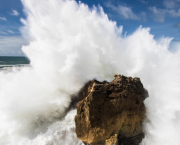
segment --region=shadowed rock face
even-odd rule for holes
[[[138,145],[142,140],[144,136],[141,126],[142,121],[145,119],[145,107],[143,101],[148,95],[147,91],[143,87],[142,83],[141,83],[139,78],[135,78],[127,77],[120,75],[115,75],[114,81],[110,82],[99,82],[96,80],[89,81],[81,90],[78,95],[81,100],[77,106],[77,115],[75,116],[76,132],[78,138],[82,140],[85,144],[96,145]]]

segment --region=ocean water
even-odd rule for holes
[[[29,39],[29,44],[21,48],[30,61],[27,67],[21,65],[20,69],[13,69],[6,72],[0,70],[0,145],[80,145],[83,143],[76,137],[75,130],[74,118],[76,110],[67,111],[71,101],[71,96],[79,91],[79,90],[87,81],[95,78],[100,81],[105,80],[112,81],[114,74],[121,74],[134,77],[140,77],[142,82],[149,93],[150,97],[145,100],[145,104],[147,109],[147,118],[143,125],[145,137],[140,145],[180,145],[180,104],[180,57],[179,44],[170,49],[170,44],[173,38],[168,38],[162,37],[156,41],[150,32],[150,28],[145,28],[141,26],[130,35],[123,35],[123,26],[117,26],[115,21],[111,21],[100,6],[91,8],[84,4],[73,0],[22,0],[24,11],[28,19],[20,19],[24,25],[21,29],[21,33]]]
[[[28,58],[24,56],[25,57],[21,56],[0,56],[0,65],[18,65],[19,63],[19,65],[23,64],[21,65],[25,64],[29,64],[30,62]]]
[[[26,67],[28,67],[30,63],[29,59],[27,57],[21,56],[0,56],[0,69],[1,73],[2,71],[6,73],[11,72],[14,70],[21,70],[21,68]]]

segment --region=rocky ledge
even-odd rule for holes
[[[141,126],[141,124],[145,118],[145,106],[143,102],[148,95],[147,91],[144,88],[139,78],[126,77],[122,75],[115,75],[113,82],[100,82],[96,80],[89,81],[81,90],[78,95],[80,99],[79,103],[77,105],[77,114],[75,117],[76,130],[77,137],[83,141],[87,145],[138,145],[142,140],[144,136]]]

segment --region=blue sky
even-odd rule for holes
[[[128,35],[132,33],[141,25],[144,27],[151,27],[151,32],[155,37],[157,39],[163,36],[168,37],[174,37],[173,41],[180,41],[180,0],[82,0],[80,1],[89,5],[89,7],[98,6],[98,5],[102,6],[105,12],[111,20],[116,21],[118,25],[123,25],[124,34],[126,31]],[[20,28],[22,24],[20,20],[22,18],[26,18],[26,16],[23,12],[23,8],[22,4],[20,0],[0,0],[0,55],[23,55],[20,49],[22,45],[27,44],[27,40],[22,37],[20,32]]]

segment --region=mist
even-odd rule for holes
[[[0,72],[0,131],[0,144],[5,145],[81,145],[82,143],[76,136],[74,118],[76,114],[76,110],[72,110],[66,114],[71,101],[71,96],[79,91],[82,86],[89,80],[94,79],[101,81],[105,80],[112,81],[114,74],[120,74],[133,77],[139,77],[149,94],[149,98],[144,101],[147,109],[147,118],[143,125],[145,136],[141,144],[144,145],[180,145],[180,140],[179,136],[180,124],[180,59],[179,44],[169,47],[173,38],[167,38],[163,37],[157,41],[150,32],[150,28],[145,28],[141,25],[130,35],[123,35],[123,26],[117,26],[116,22],[110,20],[104,12],[102,6],[90,8],[85,4],[71,0],[22,0],[27,19],[20,19],[24,25],[21,29],[21,33],[29,39],[29,44],[21,48],[31,62],[30,67],[21,68],[21,71],[14,70],[8,73]]]

